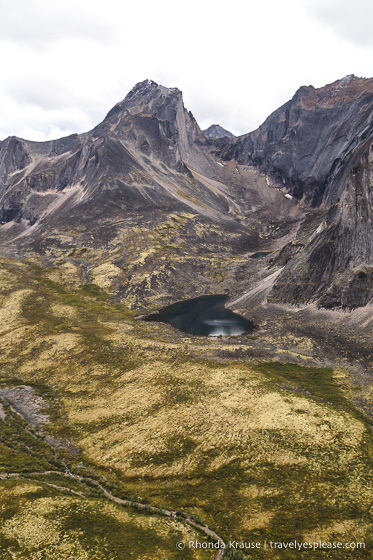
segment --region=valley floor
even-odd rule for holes
[[[353,372],[343,356],[338,360],[324,349],[319,357],[316,340],[299,329],[292,334],[279,326],[290,322],[277,308],[277,327],[272,328],[268,319],[254,335],[231,338],[190,337],[163,324],[137,321],[136,311],[127,309],[94,283],[81,286],[64,265],[45,268],[36,262],[2,258],[0,272],[0,331],[1,335],[0,382],[0,559],[50,560],[205,559],[218,558],[219,551],[203,548],[177,548],[177,542],[214,540],[213,533],[225,541],[248,542],[362,542],[366,545],[347,556],[358,560],[372,557],[373,449],[372,423],[369,417],[369,381],[356,385],[357,374],[364,378],[364,355]],[[292,560],[300,557],[297,550],[263,547],[256,551],[244,550],[247,558]],[[340,549],[307,550],[308,558],[342,558]],[[231,549],[224,558],[243,558],[240,552]],[[162,510],[176,513],[168,517]]]

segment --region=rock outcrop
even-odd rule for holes
[[[364,306],[373,301],[373,239],[372,230],[373,208],[373,141],[368,140],[354,152],[345,164],[345,182],[343,177],[339,186],[345,185],[339,200],[331,205],[325,217],[309,240],[305,240],[304,248],[288,262],[275,284],[269,300],[276,302],[285,302],[293,304],[303,304],[315,301],[319,307],[351,309]]]

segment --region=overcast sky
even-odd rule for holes
[[[170,0],[128,2],[121,0],[0,0],[0,44],[1,54],[0,107],[0,139],[13,135],[35,140],[55,138],[74,132],[87,131],[100,122],[115,103],[121,100],[136,83],[148,78],[169,87],[177,87],[183,91],[185,105],[194,114],[202,129],[216,122],[238,135],[255,129],[270,113],[289,99],[301,85],[323,86],[349,74],[367,77],[373,76],[373,0],[232,0],[228,1],[194,0],[179,4]]]

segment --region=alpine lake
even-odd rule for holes
[[[199,336],[236,336],[249,333],[253,331],[255,327],[254,323],[229,309],[225,308],[225,304],[228,299],[228,295],[206,295],[178,302],[163,308],[156,312],[143,317],[143,320],[167,323],[177,329],[186,333]]]

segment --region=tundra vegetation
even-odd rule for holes
[[[370,558],[372,547],[373,460],[372,429],[368,418],[356,403],[356,392],[347,371],[339,368],[307,366],[295,352],[292,362],[265,358],[258,351],[258,344],[272,344],[268,333],[232,338],[191,337],[160,323],[140,322],[134,311],[115,301],[109,290],[113,270],[102,267],[91,275],[92,283],[82,285],[76,269],[68,259],[47,268],[35,259],[2,258],[0,272],[1,361],[0,390],[0,559],[54,560],[199,559],[216,558],[213,549],[176,549],[177,541],[206,540],[208,536],[186,522],[187,517],[207,526],[225,540],[246,541],[364,541],[366,548],[350,553],[356,559]],[[294,560],[300,556],[296,550],[245,550],[247,557]],[[35,397],[19,406],[9,392],[27,387]],[[341,558],[339,550],[307,552],[312,558]],[[26,407],[39,407],[39,420],[31,423]],[[132,507],[111,501],[106,493],[132,503]],[[224,558],[240,558],[240,552],[226,550]],[[164,517],[159,507],[177,512],[175,517]],[[306,347],[309,341],[298,339],[297,348]]]

